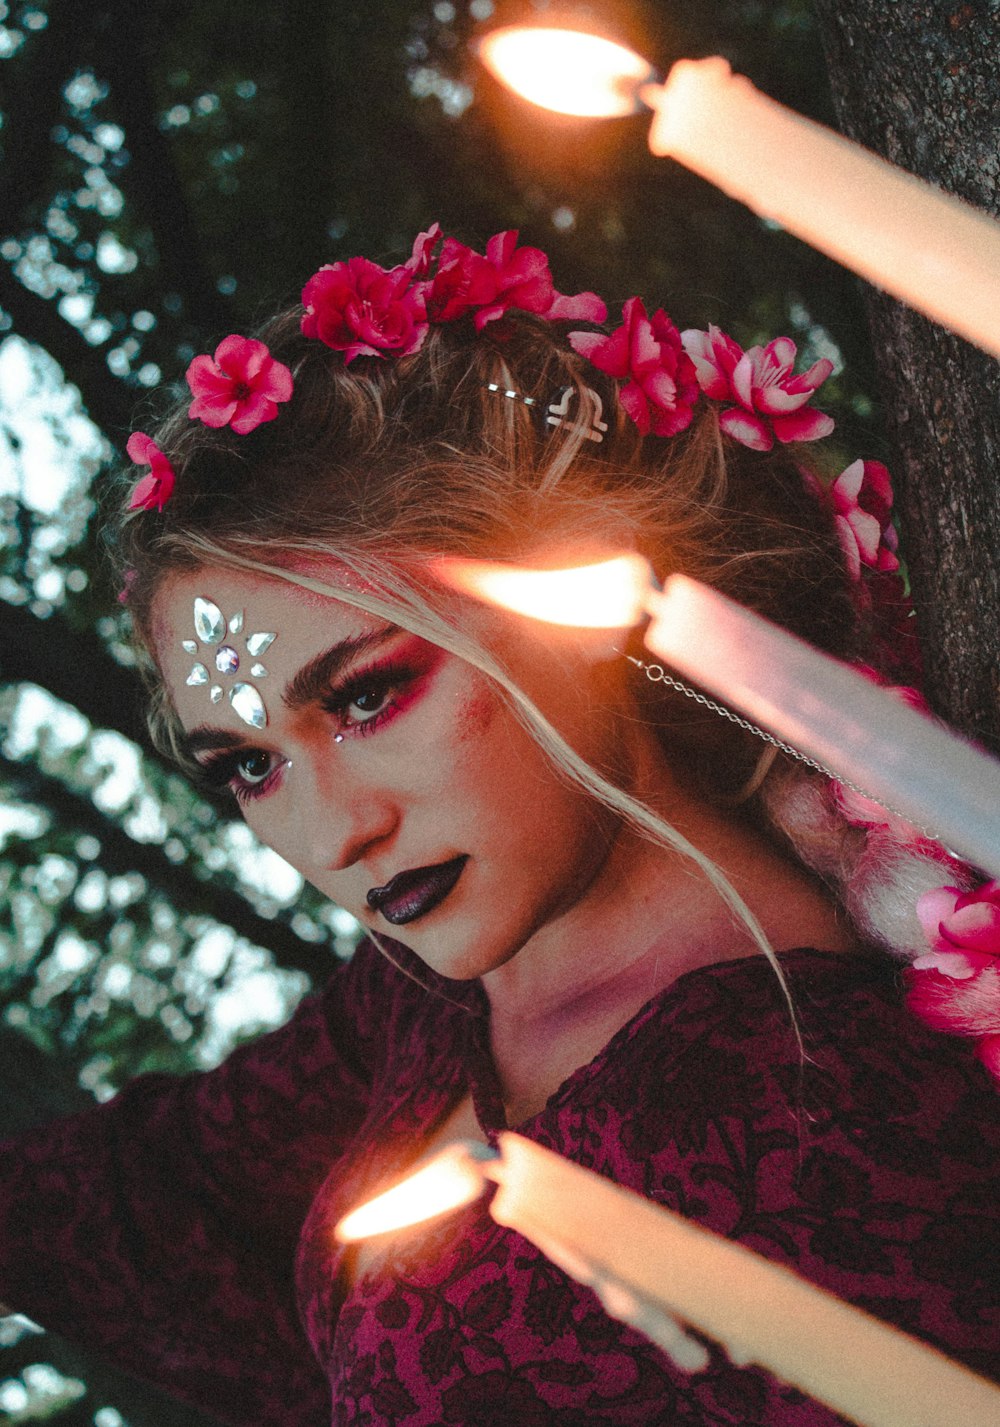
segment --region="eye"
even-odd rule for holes
[[[390,692],[390,687],[384,684],[373,685],[364,691],[357,694],[351,701],[347,710],[357,710],[363,717],[357,722],[363,722],[379,713],[383,709]]]
[[[260,747],[223,753],[205,761],[202,767],[202,775],[208,786],[216,788],[228,788],[240,803],[267,794],[284,765],[281,759]]]
[[[323,704],[325,710],[336,718],[342,733],[371,734],[394,714],[403,691],[414,683],[414,671],[393,664],[388,667],[363,672],[332,691]]]
[[[272,764],[271,755],[261,749],[254,749],[241,756],[235,767],[235,774],[245,784],[252,787],[264,782],[272,770]]]

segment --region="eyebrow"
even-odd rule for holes
[[[358,656],[380,647],[401,631],[399,625],[389,624],[381,629],[343,640],[312,659],[295,674],[282,695],[282,701],[287,708],[294,711],[326,696],[334,679]],[[187,752],[192,755],[209,750],[225,750],[245,747],[251,740],[247,735],[219,726],[204,725],[186,734],[184,741]]]
[[[401,631],[398,625],[389,624],[380,629],[344,640],[313,658],[296,673],[282,694],[282,701],[289,710],[295,711],[326,696],[333,681],[358,656],[379,648]]]

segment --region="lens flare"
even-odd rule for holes
[[[592,34],[567,29],[530,26],[511,26],[494,31],[479,41],[479,57],[494,76],[520,96],[550,110],[581,117],[615,117],[634,113],[644,107],[638,97],[639,88],[660,78],[648,62],[629,48]]]
[[[347,1243],[414,1225],[470,1203],[482,1193],[487,1177],[485,1162],[496,1158],[494,1153],[482,1147],[462,1141],[447,1147],[420,1169],[397,1185],[356,1208],[336,1225],[335,1234],[339,1241]]]
[[[527,569],[513,565],[446,557],[433,563],[433,573],[444,583],[487,603],[549,623],[581,628],[624,629],[639,623],[652,587],[651,567],[643,557],[625,554],[593,565],[547,570]]]

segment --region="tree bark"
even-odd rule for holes
[[[995,360],[875,289],[867,289],[869,317],[888,430],[898,452],[894,470],[903,549],[911,577],[928,694],[936,710],[965,733],[1000,752],[1000,366]],[[1000,215],[1000,79],[996,64],[1000,11],[998,1],[869,0],[815,0],[839,123],[847,134],[906,169],[993,214]]]

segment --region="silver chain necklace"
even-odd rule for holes
[[[935,841],[940,841],[932,831],[914,823],[904,814],[823,764],[712,699],[670,674],[660,664],[648,664],[632,655],[624,655],[628,660],[645,673],[646,678],[655,683],[661,683],[691,699],[698,704],[803,764],[883,808],[889,813],[904,820],[925,836]]]

